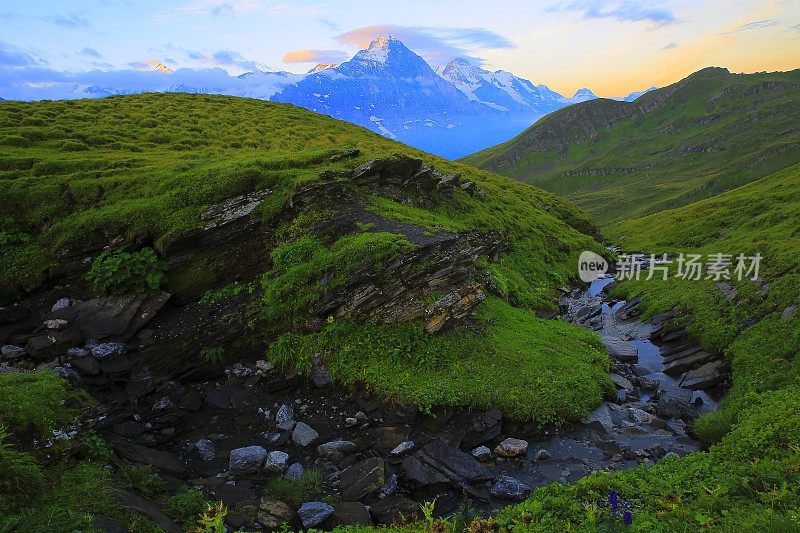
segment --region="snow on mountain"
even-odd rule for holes
[[[580,88],[571,98],[563,98],[563,101],[570,104],[578,103],[598,98],[590,89],[586,88]]]
[[[312,74],[320,71],[334,68],[339,65],[333,63],[320,63],[308,71],[307,70],[307,74]]]
[[[543,85],[535,86],[529,81],[518,77],[509,72],[500,70],[493,72],[483,69],[466,59],[458,58],[449,62],[444,68],[437,70],[439,75],[452,83],[471,100],[502,111],[518,111],[544,114],[563,106],[561,96]]]
[[[640,96],[644,94],[658,88],[654,86],[649,88],[642,91],[638,91],[632,92],[626,97],[614,98],[616,99],[631,102],[635,100]]]

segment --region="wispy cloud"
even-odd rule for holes
[[[735,30],[723,33],[722,35],[729,36],[735,35],[743,32],[747,32],[766,28],[775,26],[780,24],[777,20],[767,19],[768,20],[763,20],[747,23],[740,26]]]
[[[99,59],[103,58],[102,54],[93,48],[89,47],[86,47],[78,52],[78,55]]]
[[[664,50],[669,50],[677,48],[679,46],[677,42],[670,42],[661,49]]]
[[[0,42],[0,67],[8,67],[15,68],[39,66],[46,63],[46,62],[18,48],[6,43]]]
[[[47,20],[59,26],[67,28],[90,28],[91,25],[88,19],[84,16],[78,13],[72,13],[64,15],[59,14],[46,17]]]
[[[226,15],[235,17],[248,16],[258,13],[279,14],[277,13],[304,15],[306,16],[317,15],[321,13],[320,6],[310,5],[299,5],[288,1],[280,2],[269,2],[265,0],[193,0],[174,9],[158,14],[155,18],[170,18],[176,16],[190,15],[199,16],[221,16]]]
[[[264,65],[254,60],[244,57],[238,52],[230,50],[204,51],[186,50],[181,49],[184,53],[187,60],[197,62],[209,66],[226,67],[238,70],[262,70]]]
[[[349,57],[346,52],[339,50],[322,50],[300,49],[286,52],[282,59],[284,63],[324,63],[329,64],[336,63],[340,63],[344,61]]]
[[[404,26],[383,24],[363,27],[352,30],[337,36],[337,40],[342,43],[359,48],[366,48],[372,40],[380,36],[393,36],[401,40],[407,46],[433,63],[441,64],[457,57],[472,56],[477,50],[488,49],[513,48],[516,46],[512,41],[498,33],[482,28],[451,28]]]
[[[665,5],[660,7],[658,2],[641,2],[629,0],[616,1],[600,0],[578,0],[566,3],[560,3],[549,8],[550,12],[574,12],[581,13],[584,17],[589,19],[608,18],[623,22],[649,22],[659,26],[673,23],[677,21],[675,14]]]

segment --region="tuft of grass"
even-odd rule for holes
[[[11,432],[20,432],[32,427],[44,436],[59,427],[70,423],[81,408],[91,405],[90,397],[86,393],[71,388],[68,382],[49,370],[27,373],[0,373],[0,423],[4,424]]]
[[[122,462],[114,478],[120,487],[133,490],[148,498],[154,498],[163,495],[166,489],[166,482],[148,465],[135,465]]]
[[[295,509],[299,508],[304,502],[318,499],[323,493],[325,485],[320,472],[315,469],[306,469],[298,480],[289,480],[283,477],[279,477],[275,478],[269,482],[266,488],[266,494],[277,500],[283,501],[291,507]]]
[[[187,531],[193,526],[197,524],[200,518],[206,510],[209,504],[201,490],[195,488],[185,487],[176,494],[166,499],[165,506],[165,513],[179,524]]]

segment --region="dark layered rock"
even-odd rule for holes
[[[152,293],[140,294],[130,294],[106,296],[75,304],[53,312],[48,316],[53,319],[62,319],[79,329],[85,338],[98,341],[109,339],[128,341],[148,323],[162,308],[170,298],[170,294],[165,292],[157,291]]]
[[[381,488],[385,482],[384,460],[378,458],[370,458],[355,464],[342,471],[340,478],[342,498],[346,500],[359,500]]]

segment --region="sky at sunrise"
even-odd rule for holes
[[[147,68],[158,61],[174,69],[220,67],[233,74],[259,69],[305,72],[317,63],[341,63],[379,35],[394,35],[434,66],[460,56],[479,59],[488,70],[503,69],[568,95],[585,86],[602,96],[616,96],[653,86],[664,86],[706,66],[724,66],[737,73],[800,68],[800,0],[769,1],[717,0],[647,2],[590,0],[561,2],[537,1],[342,1],[336,2],[253,0],[108,0],[34,1],[1,3],[0,8],[0,78],[4,69],[44,69],[61,72]]]

